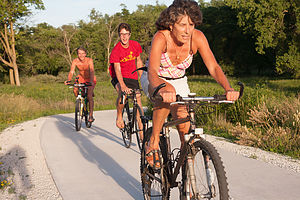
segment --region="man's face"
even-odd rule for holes
[[[130,32],[125,29],[121,29],[120,33],[119,34],[120,40],[123,45],[126,46],[128,45],[130,37]]]
[[[82,50],[79,49],[77,53],[78,54],[78,58],[82,61],[84,60],[86,56],[86,52]]]

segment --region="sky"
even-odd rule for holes
[[[81,20],[87,21],[89,20],[88,16],[93,8],[94,8],[98,11],[104,15],[105,14],[113,15],[117,12],[120,12],[122,8],[119,4],[125,4],[128,10],[131,12],[135,11],[137,9],[137,5],[143,5],[147,4],[156,5],[156,1],[160,4],[164,4],[168,6],[173,2],[173,0],[43,0],[45,10],[33,10],[33,16],[28,20],[29,25],[34,26],[40,23],[45,22],[55,27],[59,27],[63,25],[72,24],[76,24]]]

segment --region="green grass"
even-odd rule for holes
[[[231,85],[236,89],[240,88],[236,84],[239,80],[245,84],[244,97],[233,105],[219,105],[214,107],[202,108],[197,110],[197,126],[204,127],[206,131],[211,134],[227,138],[233,142],[258,147],[262,149],[279,153],[291,156],[295,158],[300,158],[300,92],[300,80],[285,80],[256,77],[258,78],[229,78]],[[46,75],[41,75],[22,79],[20,88],[8,85],[0,85],[0,130],[17,123],[45,116],[63,113],[70,113],[74,112],[74,104],[75,98],[71,88],[62,84],[68,74],[61,74],[57,77]],[[110,82],[110,77],[105,73],[97,74],[97,84],[95,90],[95,110],[115,109],[116,92]],[[224,94],[223,89],[209,76],[191,76],[188,78],[191,91],[196,93],[201,96],[210,96],[216,94]],[[143,106],[148,104],[147,99],[143,95]],[[206,115],[202,113],[213,112],[213,113]],[[265,123],[269,128],[264,127]],[[268,115],[268,119],[263,117]]]

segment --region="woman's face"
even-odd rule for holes
[[[173,26],[170,26],[171,30],[172,30],[171,33],[174,38],[175,36],[174,40],[175,38],[178,42],[183,43],[189,42],[190,39],[193,31],[195,27],[194,23],[192,21],[188,15],[182,15],[181,17],[180,15],[177,21]]]

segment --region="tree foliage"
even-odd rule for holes
[[[198,28],[205,34],[216,58],[227,75],[238,76],[260,75],[265,76],[283,75],[290,77],[300,77],[299,30],[299,2],[290,0],[213,0],[209,2],[202,0],[197,0],[203,12],[203,24]],[[94,59],[95,71],[104,71],[108,69],[110,52],[118,40],[117,27],[120,22],[125,22],[131,25],[132,29],[131,39],[139,42],[143,50],[142,58],[144,62],[148,59],[152,38],[156,31],[155,22],[166,5],[156,3],[156,5],[139,5],[135,11],[130,12],[125,4],[121,4],[121,11],[111,15],[104,15],[99,11],[92,9],[88,21],[81,20],[77,24],[61,26],[57,28],[45,23],[39,24],[34,27],[29,27],[17,21],[30,13],[29,7],[44,8],[41,1],[11,1],[5,0],[0,2],[0,8],[5,8],[3,3],[12,3],[14,9],[21,9],[11,14],[16,41],[10,40],[9,45],[15,44],[15,63],[20,67],[20,75],[49,74],[55,75],[69,70],[71,61],[76,57],[76,48],[83,45],[88,51],[88,56]],[[191,68],[187,72],[193,74],[204,74],[208,73],[200,56],[196,54]],[[0,80],[8,80],[2,78],[9,75],[9,69],[14,69],[3,62],[0,65]],[[9,28],[7,14],[1,9],[1,16],[0,31],[4,30],[5,25]],[[11,60],[6,52],[6,46],[0,45],[0,56],[7,61]],[[12,34],[7,30],[7,36]],[[20,2],[20,7],[15,3]]]
[[[299,78],[300,52],[299,30],[300,20],[300,14],[299,1],[291,0],[259,0],[261,1],[253,0],[225,0],[225,3],[232,8],[237,10],[238,25],[247,33],[252,35],[255,39],[256,51],[260,54],[264,54],[271,49],[274,53],[276,69],[279,74],[286,73]]]

